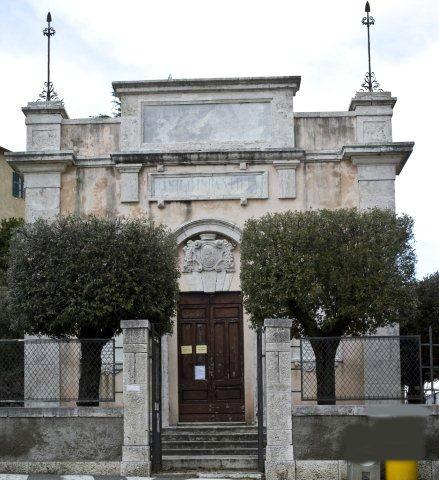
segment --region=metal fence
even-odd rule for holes
[[[58,402],[79,401],[85,404],[95,402],[111,402],[115,400],[115,352],[114,339],[68,339],[64,340],[44,339],[27,339],[23,340],[0,340],[0,403],[22,403],[27,401]]]
[[[300,352],[299,359],[295,359],[293,354],[293,369],[297,368],[299,362],[301,400],[325,402],[341,401],[388,400],[417,400],[422,401],[424,396],[422,376],[421,343],[419,336],[370,336],[366,337],[332,337],[304,338],[300,340],[299,348]]]

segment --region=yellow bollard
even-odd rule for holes
[[[417,467],[417,461],[385,461],[386,480],[418,480]]]

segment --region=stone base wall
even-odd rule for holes
[[[57,475],[87,475],[98,475],[119,476],[121,461],[109,462],[86,462],[74,461],[52,462],[37,462],[33,461],[29,462],[0,462],[0,474],[10,474]]]
[[[0,473],[65,474],[119,475],[123,440],[123,410],[119,408],[90,408],[0,408]]]
[[[315,480],[319,479],[330,480],[348,480],[347,473],[347,465],[346,461],[340,460],[299,460],[295,462],[295,480]],[[418,462],[418,480],[435,480],[439,478],[439,460],[437,461],[424,461]]]
[[[368,426],[372,421],[367,415],[366,406],[316,406],[292,406],[292,415],[294,455],[295,460],[332,460],[345,458],[345,449],[343,435],[347,427],[358,426]],[[426,407],[430,414],[426,419],[424,434],[425,438],[425,460],[439,461],[439,405],[430,405]]]
[[[0,473],[27,474],[120,475],[123,439],[123,408],[72,408],[0,408]],[[339,440],[341,432],[346,426],[355,422],[366,422],[364,407],[328,406],[293,406],[293,432],[295,480],[347,480],[347,464],[341,457]],[[439,479],[439,406],[430,406],[431,414],[428,421],[427,442],[427,459],[419,463],[419,480],[430,480]]]

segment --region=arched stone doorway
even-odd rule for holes
[[[224,219],[208,218],[185,223],[175,230],[179,249],[179,257],[182,274],[180,281],[181,296],[173,334],[168,343],[168,373],[170,425],[182,421],[253,421],[253,394],[249,388],[254,374],[247,368],[253,364],[254,338],[245,320],[239,283],[241,229],[235,224]]]

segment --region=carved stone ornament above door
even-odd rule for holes
[[[234,247],[230,242],[224,239],[217,239],[216,234],[211,233],[207,234],[200,234],[200,238],[196,240],[189,240],[183,248],[184,254],[182,271],[185,275],[189,290],[206,292],[225,291],[229,290],[232,278],[235,271],[235,262],[233,253]]]

